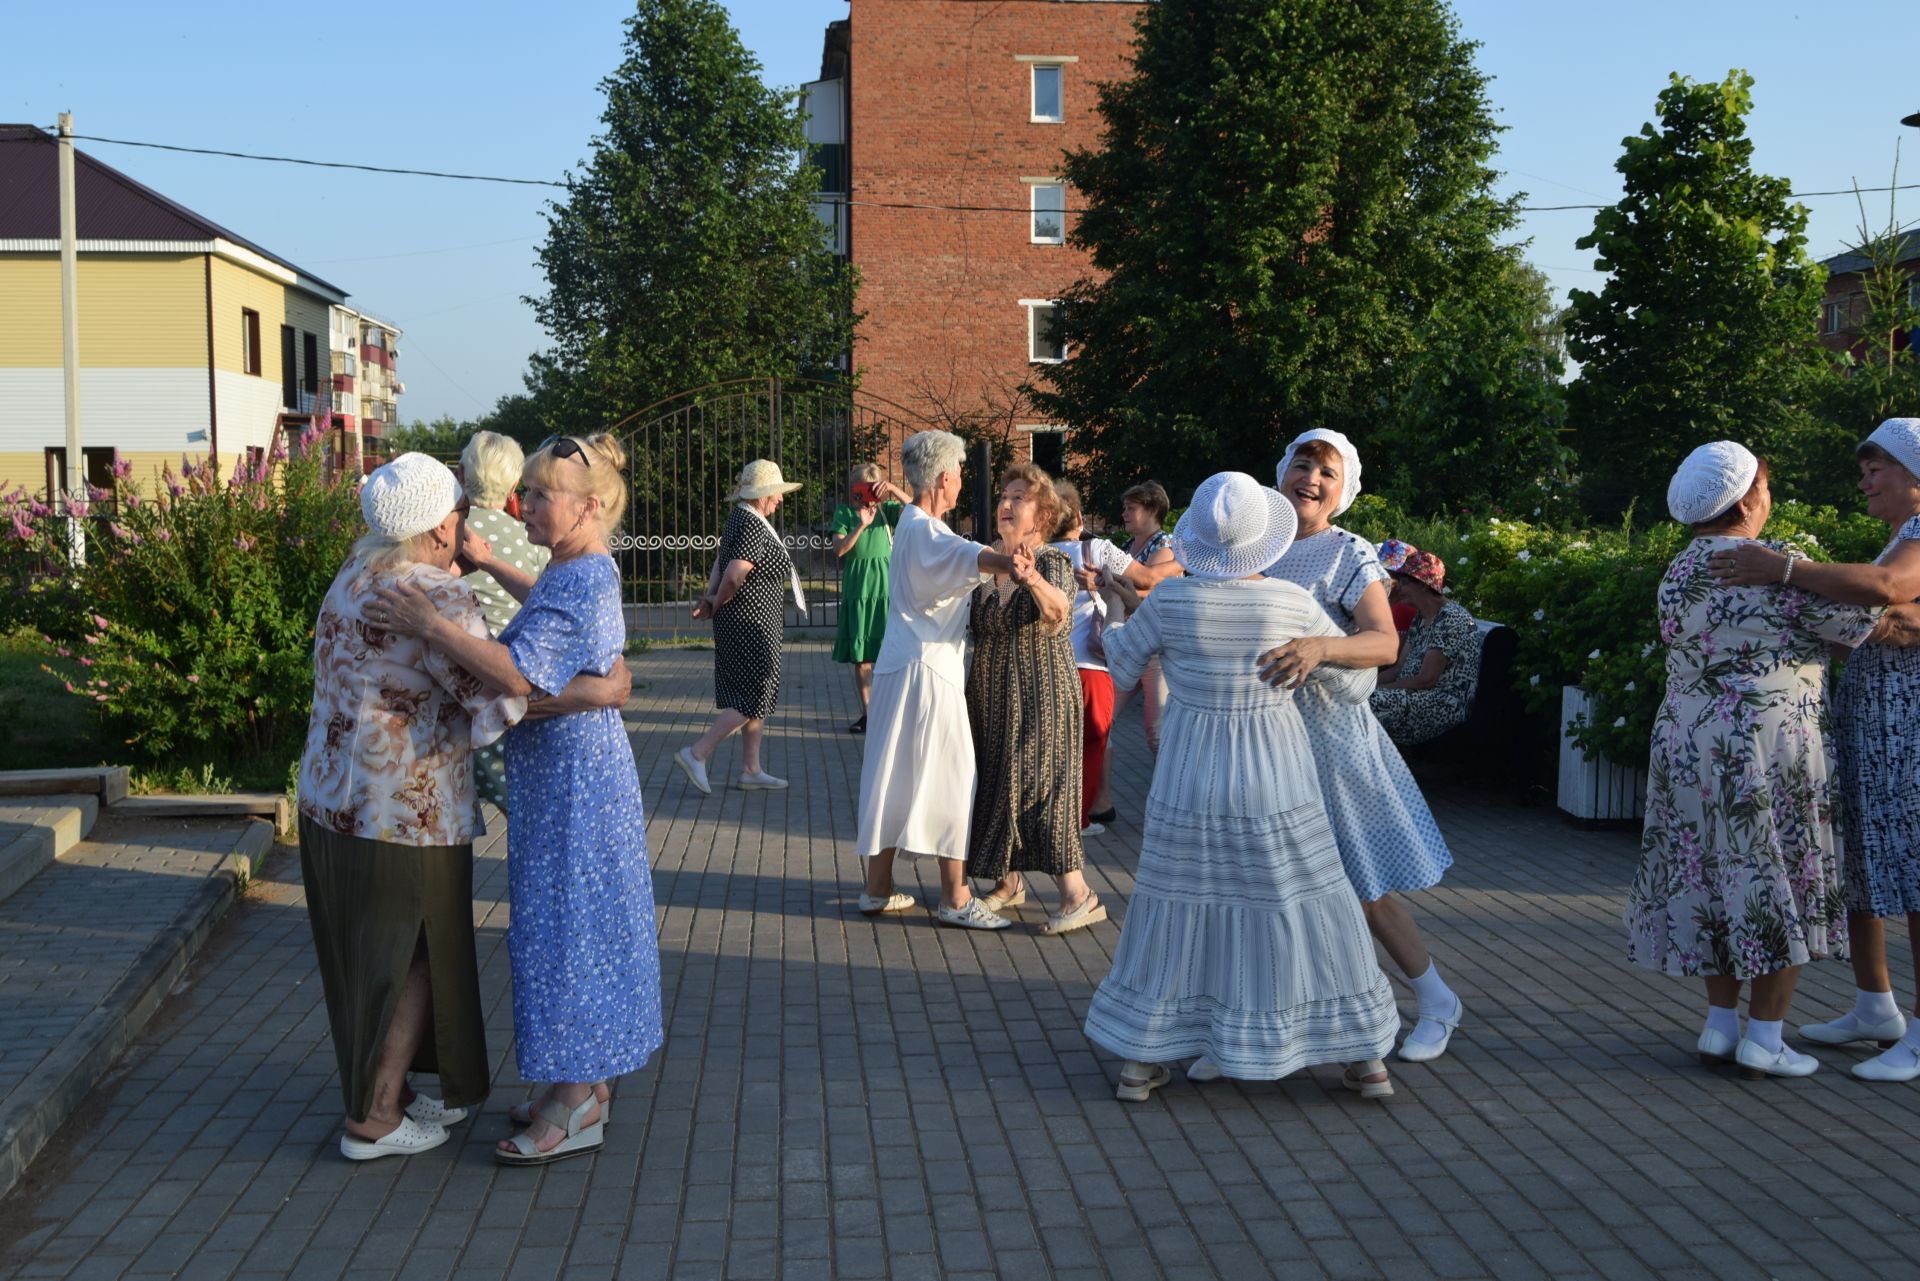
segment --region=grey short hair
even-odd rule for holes
[[[910,491],[920,493],[930,489],[944,473],[960,470],[964,463],[966,452],[965,442],[956,434],[943,430],[927,430],[912,435],[905,441],[902,450],[903,469]]]
[[[464,448],[461,458],[463,485],[468,498],[477,505],[492,508],[503,507],[508,496],[519,483],[525,460],[521,446],[511,438],[491,431],[475,432]]]

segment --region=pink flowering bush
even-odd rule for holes
[[[114,491],[91,494],[84,562],[71,555],[68,521],[22,491],[0,497],[0,629],[28,625],[43,636],[48,676],[85,700],[111,731],[151,761],[189,757],[248,763],[277,785],[298,750],[311,705],[313,624],[332,578],[364,526],[349,478],[329,478],[311,436],[228,479],[214,461],[181,460],[180,470],[165,469],[157,493],[144,494],[121,472]]]

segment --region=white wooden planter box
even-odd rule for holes
[[[1558,807],[1575,819],[1586,821],[1630,821],[1643,817],[1646,786],[1645,770],[1625,768],[1597,757],[1590,757],[1574,744],[1568,727],[1576,717],[1591,715],[1591,704],[1583,689],[1576,686],[1565,686],[1562,697],[1558,785]]]

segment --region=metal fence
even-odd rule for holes
[[[778,463],[786,479],[804,486],[788,497],[773,520],[800,576],[808,604],[804,614],[788,601],[788,627],[834,627],[837,623],[841,574],[830,529],[836,505],[847,502],[846,477],[853,463],[874,461],[893,478],[899,438],[927,425],[903,408],[836,384],[797,379],[767,378],[734,381],[691,390],[641,411],[613,428],[628,450],[632,490],[628,520],[609,544],[622,573],[630,632],[663,637],[693,630],[691,603],[704,589],[731,505],[725,499],[743,465],[759,457]]]

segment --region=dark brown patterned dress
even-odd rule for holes
[[[977,781],[968,846],[967,874],[997,881],[1011,871],[1033,871],[1055,876],[1082,868],[1085,860],[1080,831],[1082,728],[1082,694],[1067,625],[1047,636],[1031,593],[1017,585],[1003,598],[998,583],[988,582],[975,589],[971,604],[971,627],[975,648],[967,686],[968,710],[977,763]],[[1070,559],[1053,548],[1042,548],[1036,559],[1037,572],[1071,600],[1076,591]]]

